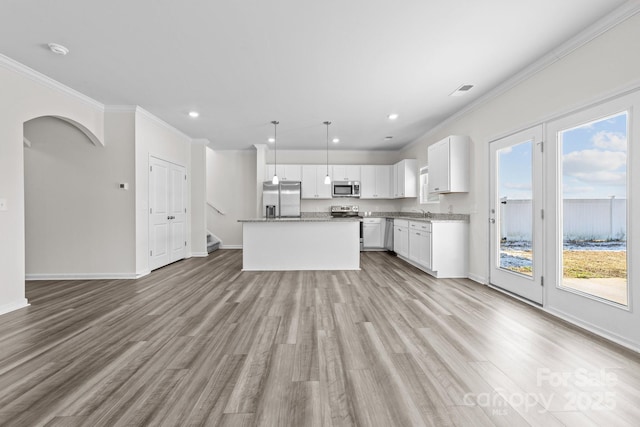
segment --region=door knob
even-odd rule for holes
[[[491,224],[495,224],[495,220],[494,218],[490,218],[489,221]]]

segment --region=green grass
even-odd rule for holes
[[[626,251],[563,251],[563,276],[566,278],[581,278],[585,279],[594,278],[627,278],[627,268]]]
[[[627,278],[627,266],[626,251],[608,251],[586,250],[579,251],[565,250],[563,253],[563,277],[568,278],[579,278],[583,279],[596,278]],[[510,267],[509,270],[525,274],[531,275],[532,269],[529,265],[521,267]],[[530,252],[517,251],[518,256],[530,257]]]

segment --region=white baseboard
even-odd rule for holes
[[[585,322],[573,316],[561,311],[539,305],[510,292],[505,291],[490,284],[488,286],[497,291],[509,297],[520,301],[530,306],[543,311],[553,316],[610,341],[640,354],[640,344],[629,340],[610,331],[601,328],[588,322]]]
[[[605,329],[599,327],[588,322],[585,322],[571,315],[555,309],[542,307],[542,310],[569,323],[586,330],[615,343],[638,353],[640,353],[640,343],[631,341],[619,335]]]
[[[148,272],[143,273],[67,273],[45,274],[25,274],[25,280],[35,280],[33,281],[42,280],[97,280],[106,279],[111,280],[136,279],[148,274]]]
[[[470,273],[468,273],[468,278],[473,281],[483,285],[486,285],[488,282],[486,278],[482,276],[477,275]]]
[[[206,257],[210,254],[207,252],[194,252],[190,255],[193,257]]]
[[[27,299],[23,298],[16,301],[6,304],[0,305],[0,315],[8,313],[25,307],[30,306]]]
[[[223,245],[218,249],[243,249],[243,246],[241,245]]]

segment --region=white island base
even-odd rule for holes
[[[350,221],[328,220],[323,221],[303,220],[247,220],[243,221],[243,271],[321,270],[360,270],[360,225],[358,221]]]

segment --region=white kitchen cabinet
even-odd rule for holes
[[[431,232],[431,223],[425,222],[417,222],[411,221],[409,224],[409,259],[423,267],[431,270],[432,264],[432,260],[431,256],[432,252],[431,243],[432,245]]]
[[[365,249],[382,249],[384,246],[384,232],[386,224],[386,220],[383,218],[363,218],[363,245]]]
[[[332,181],[361,181],[361,165],[331,165],[332,175]]]
[[[394,234],[394,249],[399,256],[417,267],[438,278],[463,278],[468,276],[468,223],[461,221],[408,221],[408,227],[398,226],[394,220],[394,233],[400,233],[397,245],[401,251],[395,250],[396,245],[396,235]],[[407,241],[406,253],[403,239]]]
[[[469,224],[461,221],[443,221],[441,222],[433,222],[431,236],[432,240],[431,269],[436,277],[461,278],[468,277],[468,244]]]
[[[465,192],[469,192],[469,139],[465,136],[450,136],[428,147],[429,178],[428,189],[429,193],[444,193]]]
[[[387,199],[392,198],[391,190],[391,173],[393,169],[393,166],[385,165],[363,165],[361,168],[361,192],[360,199]]]
[[[274,169],[277,169],[277,174],[280,181],[302,181],[302,165],[278,164],[276,168],[273,164],[269,164],[266,168],[266,175],[265,180],[269,181],[273,178],[274,174]]]
[[[394,198],[404,198],[417,197],[417,176],[418,172],[417,161],[416,159],[405,159],[393,165],[394,184]]]
[[[408,224],[408,220],[400,220],[396,219],[394,222],[394,252],[401,257],[408,258],[409,254],[409,245]]]
[[[331,184],[324,184],[326,173],[326,166],[318,165],[302,165],[301,169],[302,173],[301,186],[301,199],[331,199]]]

